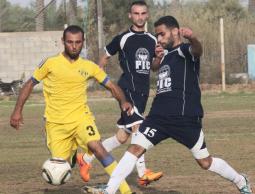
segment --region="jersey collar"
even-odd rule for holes
[[[183,42],[178,45],[174,47],[169,47],[165,49],[169,51],[167,52],[170,52],[176,49],[182,45],[183,43]]]
[[[60,54],[63,60],[66,61],[71,64],[78,63],[76,62],[80,61],[80,57],[76,60],[72,62],[71,62],[64,56],[62,52]]]
[[[137,34],[144,34],[146,32],[144,31],[136,31],[132,29],[132,25],[129,29],[129,31]]]

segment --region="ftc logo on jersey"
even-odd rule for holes
[[[135,57],[136,57],[135,62],[136,72],[138,73],[145,74],[149,74],[150,70],[150,55],[147,49],[143,48],[139,48],[136,52]]]
[[[171,85],[172,85],[171,79],[170,75],[171,73],[169,65],[163,65],[160,69],[159,71],[157,85],[157,91],[158,95],[160,93],[172,91]]]

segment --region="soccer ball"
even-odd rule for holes
[[[71,167],[69,163],[65,160],[57,158],[52,158],[45,161],[42,167],[42,176],[47,183],[54,185],[60,185],[65,183],[70,179],[71,175]]]

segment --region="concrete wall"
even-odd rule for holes
[[[13,80],[20,79],[23,73],[25,74],[25,81],[31,76],[33,71],[36,67],[43,59],[56,54],[63,50],[61,39],[63,31],[47,31],[45,32],[26,32],[4,33],[0,33],[0,79],[4,82],[10,82]]]

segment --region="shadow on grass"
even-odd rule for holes
[[[81,188],[77,187],[72,187],[68,188],[64,187],[66,188],[61,188],[57,190],[53,189],[46,189],[44,190],[44,194],[80,194],[81,192]]]
[[[157,190],[159,189],[151,188],[144,188],[140,191],[142,191],[142,193],[147,194],[183,194],[181,192],[173,190],[163,191]]]
[[[148,187],[139,186],[137,182],[137,175],[136,173],[132,173],[127,179],[127,182],[131,185],[136,187],[137,194],[142,194],[140,193],[147,194],[182,194],[181,192],[174,190],[161,191],[161,190],[154,187],[152,185]],[[160,184],[157,182],[153,183],[151,184]]]

